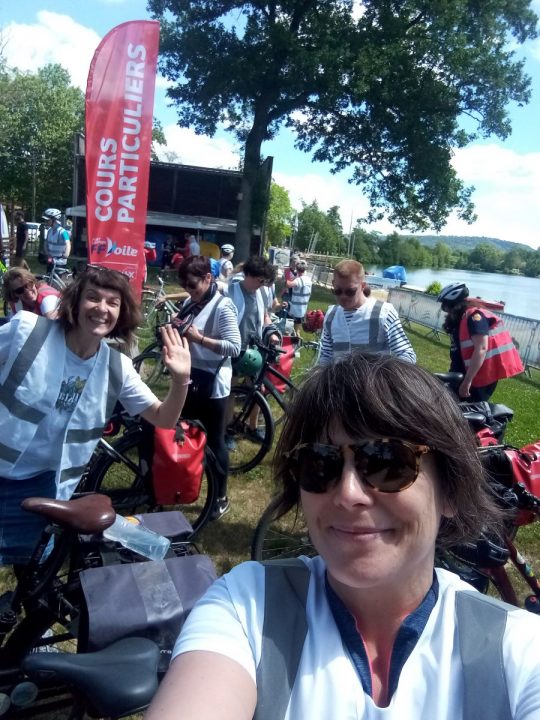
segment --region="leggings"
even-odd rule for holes
[[[228,398],[209,399],[201,400],[188,392],[185,404],[181,416],[187,419],[199,420],[203,424],[207,434],[207,441],[208,445],[215,455],[217,462],[216,474],[217,478],[218,497],[225,497],[227,493],[227,481],[229,461],[228,451],[225,445],[226,413],[228,402]]]

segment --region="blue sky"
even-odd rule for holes
[[[524,108],[511,108],[513,134],[504,142],[493,138],[457,151],[454,161],[458,173],[466,183],[476,186],[474,197],[479,220],[470,226],[452,217],[441,234],[479,235],[526,243],[535,248],[540,245],[540,39],[518,48],[518,54],[526,59],[526,70],[533,80],[531,104]],[[8,64],[30,72],[49,62],[59,62],[70,71],[73,82],[84,89],[90,60],[101,38],[115,25],[129,20],[148,18],[145,0],[0,0],[0,31]],[[302,203],[316,199],[323,210],[333,205],[340,206],[344,229],[367,211],[367,202],[358,188],[347,183],[346,174],[331,175],[327,165],[311,162],[310,156],[294,150],[292,133],[283,130],[277,139],[263,146],[264,155],[274,155],[274,179],[289,190],[294,206],[300,209]],[[196,136],[191,130],[177,127],[175,110],[167,106],[165,81],[158,78],[154,113],[164,125],[169,149],[187,164],[222,167],[237,167],[239,149],[231,135],[224,133],[213,138]],[[386,233],[394,229],[383,221],[372,228]],[[540,16],[540,0],[533,0],[532,6]]]

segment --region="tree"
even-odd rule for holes
[[[0,69],[0,162],[2,169],[0,176],[0,196],[9,202],[19,204],[34,217],[46,207],[55,206],[63,208],[72,203],[73,141],[75,133],[84,129],[84,98],[81,91],[71,85],[69,73],[59,65],[47,65],[34,74],[23,73],[16,70]]]
[[[266,227],[267,241],[270,246],[282,246],[287,238],[291,237],[294,212],[292,207],[288,191],[283,187],[272,181],[270,191],[270,200]]]
[[[298,216],[298,229],[296,237],[296,247],[300,250],[306,251],[310,246],[314,242],[314,253],[334,255],[339,254],[342,249],[342,234],[327,214],[320,210],[316,201],[308,205],[304,204],[302,209]]]
[[[149,10],[161,23],[161,71],[175,84],[167,90],[179,113],[179,124],[212,135],[221,124],[233,132],[244,145],[243,177],[237,229],[237,257],[242,258],[248,254],[252,223],[251,208],[263,144],[284,124],[296,131],[297,147],[313,153],[315,160],[328,160],[336,171],[353,168],[352,179],[366,190],[372,206],[369,220],[387,214],[394,225],[417,229],[440,228],[453,207],[468,221],[474,217],[470,188],[464,186],[451,166],[452,151],[480,135],[505,137],[511,131],[506,108],[510,100],[525,104],[530,97],[529,83],[510,43],[535,37],[537,17],[530,8],[530,0],[402,0],[363,0],[361,13],[353,12],[354,0],[251,0],[149,0]],[[468,117],[467,131],[458,122],[463,115]]]

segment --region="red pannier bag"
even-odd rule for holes
[[[152,461],[152,477],[155,500],[158,505],[168,505],[187,504],[195,502],[199,496],[202,480],[206,442],[206,434],[198,422],[181,419],[174,429],[154,428],[154,445]]]
[[[306,314],[302,325],[304,330],[307,332],[315,332],[322,329],[324,321],[324,312],[320,309],[309,311]]]
[[[540,499],[540,439],[534,443],[530,444],[519,449],[505,448],[505,453],[511,464],[512,468],[513,482],[523,484],[531,494]],[[536,520],[537,515],[531,511],[527,510],[520,510],[514,521],[516,525],[526,525]]]
[[[278,363],[270,365],[287,378],[290,378],[294,359],[297,342],[296,338],[292,336],[283,336],[281,346],[285,352],[280,354]],[[284,382],[270,371],[267,371],[267,377],[281,394],[286,391],[287,387]]]

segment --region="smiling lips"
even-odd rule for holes
[[[383,534],[391,532],[391,529],[383,528],[374,528],[352,527],[330,526],[331,531],[335,533],[336,535],[345,539],[358,540],[365,540],[374,539],[383,535]]]

